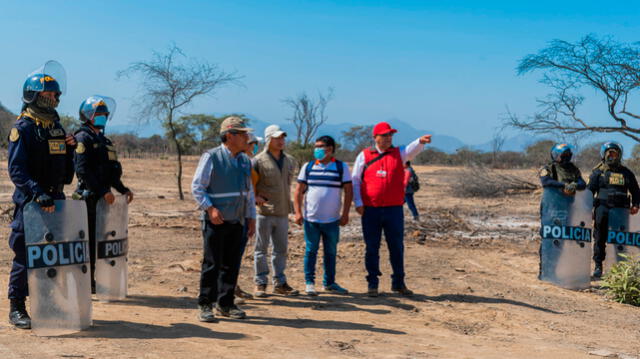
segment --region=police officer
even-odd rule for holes
[[[70,184],[73,178],[73,153],[76,143],[72,135],[67,135],[61,124],[56,108],[59,103],[60,96],[64,90],[64,69],[59,76],[46,72],[47,64],[41,70],[29,76],[23,86],[22,111],[10,132],[8,147],[8,171],[15,188],[12,198],[15,205],[9,240],[9,244],[15,254],[9,279],[8,296],[10,303],[9,322],[20,329],[30,329],[31,320],[26,310],[25,299],[28,294],[28,289],[25,239],[23,215],[24,206],[31,201],[38,203],[45,212],[55,212],[54,200],[64,199],[63,184]],[[61,65],[54,62],[48,62],[58,67],[62,69]]]
[[[594,168],[589,180],[588,188],[594,193],[594,253],[593,258],[595,265],[593,276],[597,278],[602,277],[602,264],[606,255],[606,247],[608,223],[608,216],[610,208],[630,208],[630,214],[635,215],[638,211],[640,203],[640,190],[635,175],[626,167],[621,164],[623,149],[622,145],[616,142],[611,141],[603,144],[600,150],[601,162]],[[631,193],[631,206],[629,195]]]
[[[583,190],[587,187],[578,167],[571,162],[573,153],[571,145],[565,144],[557,144],[552,147],[550,152],[551,162],[542,167],[539,172],[540,181],[543,187],[553,187],[562,189],[566,194],[570,195],[575,194],[576,190]]]
[[[539,176],[542,186],[546,188],[557,188],[563,191],[566,196],[574,196],[577,190],[585,190],[586,184],[579,169],[575,164],[571,162],[573,154],[573,147],[567,144],[562,143],[553,145],[550,151],[551,162],[542,167],[539,171]],[[540,259],[539,280],[545,277],[543,269],[543,253],[544,241],[541,241],[539,251]],[[543,206],[545,205],[544,200],[540,205],[540,215],[542,220],[544,210]],[[542,231],[545,223],[542,223],[540,230],[541,238],[543,235]],[[550,262],[556,262],[559,258],[555,257]]]
[[[113,204],[115,197],[111,188],[126,196],[129,204],[133,199],[133,192],[121,182],[122,168],[117,158],[116,150],[112,143],[104,134],[104,129],[107,121],[112,117],[115,110],[115,101],[108,97],[95,95],[88,98],[80,104],[79,115],[82,125],[75,133],[75,137],[78,143],[75,152],[74,160],[75,168],[78,178],[78,185],[73,197],[86,200],[88,214],[92,293],[95,293],[95,284],[96,238],[95,234],[96,218],[96,209],[98,201],[103,197],[108,204]]]

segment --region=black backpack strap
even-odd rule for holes
[[[341,186],[341,187],[345,184],[342,182],[343,178],[343,173],[344,171],[343,162],[339,160],[336,160],[336,167],[339,175],[339,179]]]
[[[314,164],[314,161],[309,161],[305,169],[305,178],[308,182],[308,178],[310,171],[311,171]]]
[[[381,159],[387,155],[391,153],[391,151],[386,151],[384,152],[371,160],[364,165],[363,170],[361,176],[361,180],[362,178],[363,180],[365,171],[373,164]]]

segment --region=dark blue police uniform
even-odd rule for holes
[[[15,254],[10,275],[8,295],[10,299],[24,300],[28,294],[26,256],[23,214],[24,205],[44,194],[48,195],[53,199],[64,199],[63,184],[70,184],[73,178],[73,148],[65,143],[66,133],[58,120],[42,122],[24,112],[17,120],[9,135],[8,156],[8,170],[10,178],[16,187],[12,198],[15,205],[13,220],[10,225],[12,230],[9,239],[9,244]]]
[[[75,169],[78,179],[78,186],[75,194],[86,200],[89,225],[89,236],[92,286],[95,286],[95,264],[96,256],[95,252],[96,240],[95,235],[96,209],[97,203],[106,193],[110,192],[112,187],[122,194],[126,194],[130,190],[121,182],[122,168],[117,158],[116,150],[112,143],[101,131],[96,133],[86,122],[74,133],[77,143],[74,158]]]

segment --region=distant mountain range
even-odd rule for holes
[[[461,148],[466,147],[473,150],[486,151],[492,151],[492,146],[491,141],[482,144],[470,145],[466,144],[458,138],[447,135],[434,133],[430,131],[419,129],[405,122],[398,120],[393,120],[391,125],[399,131],[394,137],[394,143],[398,145],[407,144],[414,140],[420,135],[429,133],[433,135],[432,139],[433,143],[432,147],[447,153],[452,153]],[[142,137],[148,137],[154,135],[162,135],[164,131],[158,122],[153,122],[142,125],[129,124],[125,125],[113,124],[106,128],[111,133],[134,133]],[[513,137],[507,138],[502,147],[502,151],[523,151],[527,146],[545,138],[533,136],[526,134],[522,134]],[[327,123],[322,125],[317,135],[329,135],[335,138],[339,143],[342,139],[342,133],[354,126],[359,125],[354,123],[343,123],[337,124],[331,123]],[[250,125],[258,136],[262,137],[266,127],[271,124],[261,120],[252,119]],[[279,124],[281,128],[289,134],[289,138],[295,137],[295,127],[290,123]]]
[[[422,134],[431,133],[433,142],[432,147],[447,153],[452,153],[461,148],[467,148],[487,152],[492,150],[492,144],[490,140],[485,143],[472,145],[466,144],[458,138],[447,135],[434,133],[430,131],[417,128],[400,120],[391,120],[391,125],[399,131],[394,137],[394,143],[398,145],[408,144]],[[146,124],[111,124],[107,126],[108,133],[133,133],[141,137],[147,137],[164,134],[162,127],[156,120]],[[529,134],[521,134],[505,139],[501,151],[523,151],[528,146],[547,137],[533,136]],[[329,135],[335,138],[338,142],[342,142],[342,133],[350,128],[359,125],[354,123],[325,123],[321,128],[317,135]],[[7,131],[15,119],[14,115],[0,104],[0,134]],[[262,137],[266,127],[271,124],[261,120],[252,119],[250,125],[258,136]],[[282,129],[288,133],[290,138],[295,137],[295,127],[290,123],[279,124]]]

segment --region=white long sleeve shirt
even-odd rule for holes
[[[364,169],[364,165],[365,165],[363,152],[360,152],[357,156],[353,167],[352,178],[354,197],[354,201],[355,207],[363,206],[361,191],[362,174]],[[419,139],[416,139],[408,145],[399,147],[402,162],[410,161],[424,149],[424,144],[420,143]],[[375,147],[379,153],[384,153],[377,146]]]

